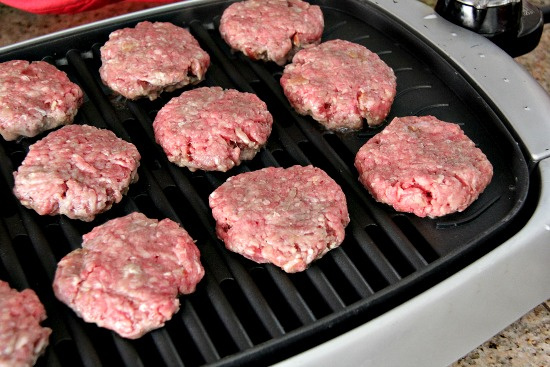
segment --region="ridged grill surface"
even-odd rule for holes
[[[527,165],[517,145],[487,101],[443,57],[371,5],[355,1],[321,1],[326,23],[323,40],[340,38],[360,43],[377,53],[396,72],[398,92],[388,120],[396,116],[432,114],[441,119],[458,123],[486,154],[496,170],[493,181],[479,200],[464,212],[436,220],[416,218],[375,202],[359,183],[352,161],[359,147],[380,130],[367,128],[353,133],[327,132],[309,118],[296,115],[285,99],[278,81],[283,69],[275,65],[249,61],[241,55],[231,53],[217,32],[217,22],[227,2],[196,3],[128,18],[0,54],[0,61],[12,59],[45,60],[65,71],[87,94],[75,122],[110,129],[122,138],[135,143],[143,157],[139,171],[140,180],[130,187],[127,198],[89,224],[60,217],[41,217],[20,205],[12,194],[13,173],[24,158],[30,144],[44,136],[13,142],[1,142],[0,151],[2,205],[0,209],[0,277],[18,289],[33,287],[47,308],[48,320],[44,323],[54,329],[47,354],[38,361],[41,366],[139,366],[260,365],[278,361],[333,337],[398,305],[467,263],[471,254],[495,247],[512,229],[528,191]],[[125,101],[112,95],[99,79],[100,48],[112,30],[144,20],[167,21],[188,28],[213,60],[202,86],[219,86],[255,93],[267,103],[276,123],[267,145],[253,160],[225,173],[190,172],[171,164],[153,138],[152,123],[159,108],[183,90],[162,95],[158,100]],[[170,218],[184,225],[199,246],[206,273],[195,294],[183,297],[181,310],[162,328],[131,342],[114,333],[83,322],[69,309],[54,298],[51,284],[58,260],[81,245],[81,236],[102,222],[138,210],[152,218]],[[207,196],[230,176],[268,166],[290,166],[295,164],[319,166],[341,185],[347,197],[351,220],[344,243],[302,273],[289,275],[270,265],[259,265],[227,251],[216,237]]]

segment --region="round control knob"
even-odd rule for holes
[[[500,47],[514,57],[528,52],[535,48],[539,41],[542,33],[544,23],[541,10],[535,6],[524,0],[438,0],[435,6],[435,11],[447,20],[480,34],[491,40]]]

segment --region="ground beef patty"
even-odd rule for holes
[[[344,239],[346,227],[349,221],[346,199],[339,185],[322,170],[311,166],[294,166],[287,169],[271,167],[252,172],[244,173],[230,178],[210,195],[209,202],[216,225],[216,232],[227,248],[259,263],[271,262],[289,273],[305,270],[312,261],[320,258],[330,250],[339,246]]]
[[[126,28],[115,31],[109,35],[109,39],[101,49],[102,65],[99,70],[103,82],[113,90],[126,98],[133,99],[146,96],[151,100],[156,99],[162,91],[172,91],[189,84],[195,84],[203,80],[210,61],[209,55],[202,49],[197,41],[187,30],[166,22],[157,22],[153,23],[145,21],[137,24],[135,28]]]
[[[314,47],[299,51],[294,57],[291,64],[287,65],[280,80],[284,93],[297,112],[304,115],[309,115],[329,129],[360,129],[363,125],[364,118],[370,126],[380,125],[388,114],[396,93],[396,78],[392,69],[381,60],[377,55],[361,45],[342,40],[331,40]]]
[[[271,132],[273,120],[272,116],[267,109],[267,105],[254,94],[239,92],[235,90],[224,90],[219,87],[204,87],[185,92],[180,97],[174,98],[159,111],[153,124],[156,140],[163,148],[169,160],[182,167],[187,167],[192,171],[199,169],[211,171],[226,171],[235,166],[240,164],[242,160],[250,160],[266,142]]]
[[[221,16],[219,31],[226,42],[234,49],[241,51],[253,60],[273,61],[280,65],[284,64],[289,61],[297,50],[320,42],[324,26],[324,19],[320,7],[300,0],[248,0],[230,5]]]
[[[30,289],[26,289],[21,292],[10,288],[9,284],[0,280],[0,366],[33,366],[37,359],[45,350],[49,342],[49,337],[52,329],[40,326],[40,322],[46,319],[46,312],[42,304],[34,291]]]
[[[5,140],[14,140],[20,137],[33,137],[44,131],[63,125],[72,123],[75,115],[83,100],[83,93],[79,86],[71,82],[66,74],[47,62],[37,61],[31,63],[21,60],[17,60],[0,63],[0,133]]]
[[[376,200],[391,205],[398,211],[413,213],[420,217],[437,217],[466,209],[490,183],[493,173],[492,165],[480,149],[466,136],[458,125],[441,121],[432,116],[395,118],[384,130],[369,140],[358,152],[355,159],[355,166],[359,173],[359,179]]]
[[[126,216],[111,220],[95,228],[83,237],[82,249],[78,249],[70,253],[59,262],[53,285],[56,296],[70,307],[87,322],[93,322],[99,326],[113,330],[123,337],[133,339],[138,338],[152,330],[163,326],[179,308],[178,294],[188,294],[194,292],[196,285],[203,277],[204,270],[200,262],[200,253],[193,240],[183,228],[169,219],[160,220],[150,219],[140,213],[133,213]]]
[[[24,206],[33,209],[40,215],[50,215],[63,214],[70,218],[91,221],[98,214],[110,209],[113,204],[120,202],[129,185],[138,180],[137,171],[141,156],[134,145],[116,137],[113,132],[85,125],[69,125],[51,133],[31,146],[26,157],[14,175],[15,182],[14,193]]]

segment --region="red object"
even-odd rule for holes
[[[110,4],[126,0],[36,0],[32,1],[24,0],[2,0],[1,2],[7,5],[29,12],[39,14],[47,14],[76,13],[101,7]],[[134,2],[148,2],[167,3],[174,2],[177,0],[130,0]]]

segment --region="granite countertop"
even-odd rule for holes
[[[454,363],[449,367],[482,366],[506,366],[537,367],[550,366],[550,299],[537,306],[533,310],[462,358]],[[38,15],[26,13],[0,4],[0,47],[49,33],[106,18],[159,5],[152,3],[134,3],[124,2],[110,5],[94,10],[72,15]],[[543,87],[550,94],[550,25],[546,25],[539,45],[535,50],[515,59],[518,63],[524,66]],[[529,0],[536,5],[550,5],[550,0]],[[433,5],[436,0],[421,0],[429,5]]]

